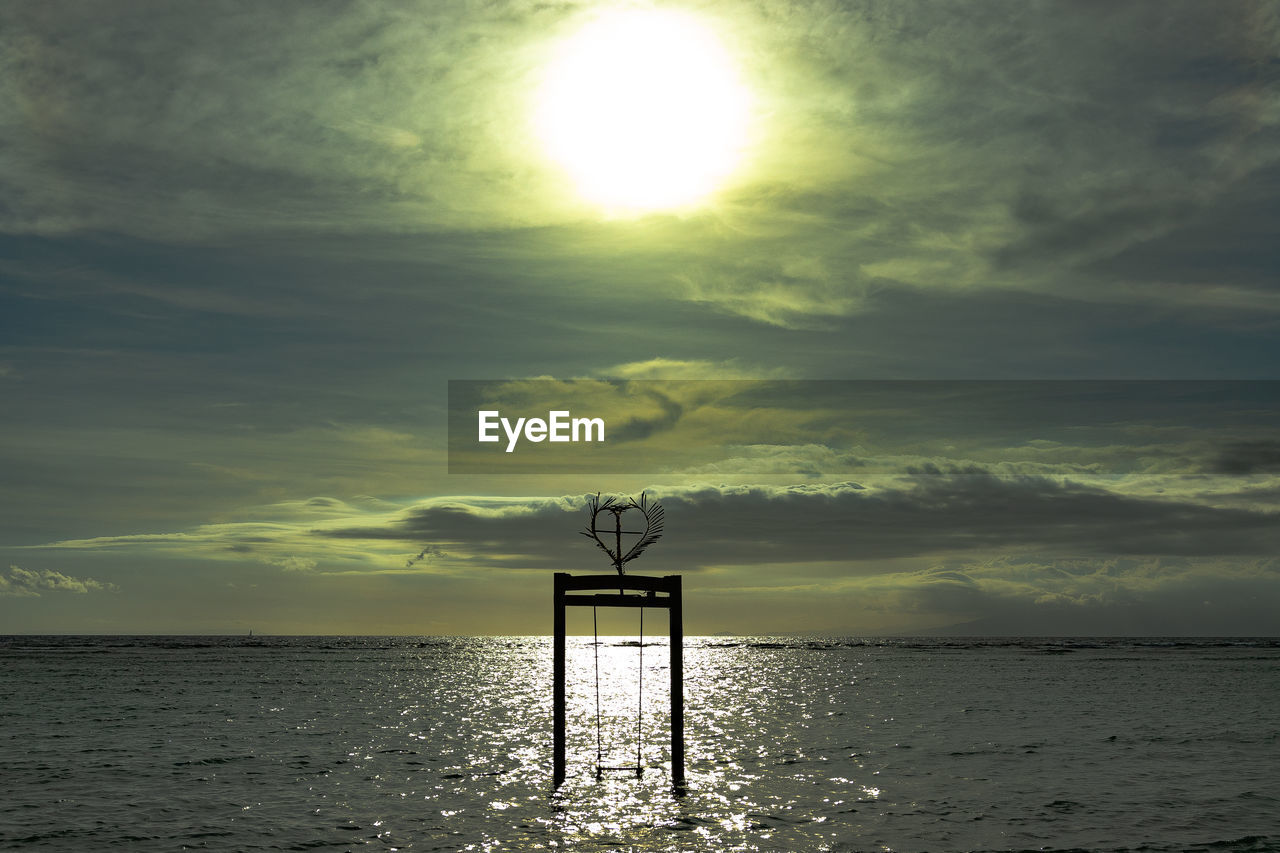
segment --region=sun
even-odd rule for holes
[[[550,156],[570,174],[584,198],[610,210],[649,211],[687,206],[711,194],[738,165],[747,139],[750,99],[725,48],[705,25],[689,14],[647,9],[607,12],[569,38],[547,70],[536,100],[535,127]]]

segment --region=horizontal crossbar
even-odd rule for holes
[[[565,606],[598,606],[648,608],[669,608],[672,600],[668,597],[654,597],[635,595],[597,593],[589,595],[564,595],[564,602]]]
[[[671,592],[678,590],[680,586],[680,576],[676,575],[660,577],[640,575],[611,574],[593,575],[573,575],[558,572],[555,576],[557,590],[629,590]]]

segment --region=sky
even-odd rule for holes
[[[627,570],[684,576],[686,633],[1280,635],[1280,241],[1280,5],[1264,2],[729,2],[627,4],[689,19],[713,36],[745,98],[746,119],[732,159],[709,193],[667,208],[633,209],[592,198],[545,145],[537,108],[549,74],[586,27],[624,7],[602,3],[50,2],[4,3],[0,22],[0,633],[539,634],[551,630],[551,572],[610,572],[608,561],[581,535],[590,495],[646,495],[666,508],[666,535]],[[556,381],[600,389],[618,450],[642,449],[644,465],[450,472],[449,381],[483,380],[547,411]],[[644,75],[660,76],[666,60],[659,44]]]

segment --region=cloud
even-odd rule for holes
[[[933,554],[1039,549],[1061,554],[1244,556],[1271,553],[1280,545],[1280,532],[1271,513],[1239,508],[1219,508],[1180,501],[1133,497],[1071,482],[1024,476],[1000,477],[981,467],[920,469],[898,485],[869,488],[856,482],[783,486],[694,486],[653,490],[667,509],[668,535],[659,549],[672,562],[687,567],[840,561],[852,564]],[[582,497],[513,499],[449,499],[427,502],[374,526],[330,527],[318,534],[337,539],[427,541],[470,552],[479,563],[515,568],[588,567],[591,554],[574,552],[568,534],[585,504]]]
[[[287,572],[309,572],[315,569],[317,564],[316,560],[292,555],[284,557],[277,557],[269,558],[265,561],[270,565],[275,565]]]
[[[682,299],[712,306],[718,310],[788,329],[818,329],[831,327],[831,317],[855,313],[869,306],[875,275],[864,277],[848,272],[838,275],[831,274],[815,256],[830,253],[826,247],[816,247],[812,254],[775,256],[780,247],[770,246],[767,257],[742,259],[726,264],[707,261],[677,275],[674,292]],[[785,251],[795,252],[794,246]]]
[[[1268,625],[1263,603],[1278,600],[1280,570],[1274,557],[1280,540],[1275,511],[1131,495],[1057,479],[996,472],[977,466],[925,466],[876,482],[662,486],[648,492],[666,508],[666,535],[629,569],[642,574],[681,570],[719,618],[729,618],[734,606],[759,607],[783,594],[794,608],[807,601],[821,602],[823,629],[845,630],[857,625],[922,629],[976,621],[994,632],[1035,633],[1031,613],[1047,613],[1066,626],[1076,613],[1082,629],[1126,633],[1124,622],[1173,630],[1178,613],[1210,633],[1245,630],[1195,615],[1204,600],[1249,615],[1249,625]],[[392,509],[387,502],[359,506],[322,498],[280,504],[277,522],[207,524],[186,532],[57,542],[42,548],[66,553],[118,551],[134,562],[150,557],[204,561],[206,566],[263,563],[281,568],[296,583],[303,577],[416,576],[427,582],[482,584],[501,575],[518,586],[551,571],[606,573],[612,569],[583,536],[588,495],[553,496],[443,496]]]
[[[5,87],[0,93],[0,125],[12,142],[1,178],[11,199],[0,225],[10,231],[50,234],[103,227],[171,239],[202,239],[259,228],[275,230],[390,230],[517,222],[524,218],[519,200],[540,174],[520,153],[526,137],[521,100],[548,30],[554,32],[560,13],[509,6],[502,15],[471,15],[446,3],[396,9],[348,9],[338,16],[303,3],[233,12],[219,5],[161,10],[144,3],[124,3],[109,15],[89,15],[76,4],[49,3],[37,9],[8,8],[4,14]]]
[[[11,564],[7,575],[0,575],[0,596],[27,597],[39,597],[45,592],[84,594],[92,592],[116,592],[120,589],[115,584],[103,582],[90,578],[77,578],[52,570],[31,570]]]
[[[1104,10],[1092,5],[979,6],[879,0],[847,8],[818,4],[780,16],[771,4],[707,5],[701,10],[736,56],[760,110],[746,167],[707,209],[635,223],[586,225],[593,216],[533,143],[528,119],[532,94],[559,41],[584,22],[589,10],[508,2],[479,11],[460,3],[346,7],[338,14],[299,2],[228,10],[214,3],[166,10],[131,3],[91,17],[76,3],[11,7],[4,10],[0,128],[8,142],[0,173],[6,201],[0,231],[52,235],[105,230],[170,241],[210,242],[250,233],[387,235],[420,232],[469,234],[467,245],[434,245],[433,252],[568,267],[567,280],[633,260],[640,274],[620,276],[633,286],[783,329],[832,328],[832,319],[877,309],[881,294],[897,290],[1035,289],[1093,301],[1162,301],[1177,283],[1177,301],[1275,312],[1273,227],[1280,211],[1264,190],[1280,167],[1280,99],[1266,70],[1280,26],[1269,4],[1135,3]],[[1213,260],[1227,233],[1244,267]]]
[[[630,479],[635,493],[645,485],[668,506],[669,528],[661,550],[682,567],[843,564],[852,574],[876,571],[875,562],[957,554],[1030,552],[1057,559],[1085,555],[1256,556],[1280,545],[1275,513],[1276,476],[1265,471],[1275,392],[1270,383],[869,383],[713,380],[585,380],[585,399],[604,407],[621,405],[651,460],[676,458],[668,451],[698,449],[688,471]],[[222,521],[180,526],[173,532],[56,539],[44,548],[238,560],[315,573],[413,571],[435,574],[491,569],[593,568],[590,551],[575,551],[572,533],[581,526],[584,494],[535,490],[616,484],[618,479],[555,473],[536,484],[504,484],[519,497],[486,497],[449,493],[422,499],[382,500],[325,496],[227,508]],[[563,406],[570,385],[552,379],[475,384],[525,414]],[[388,460],[398,478],[414,439],[395,430],[342,431],[360,446],[380,449],[349,468],[369,472],[368,460]],[[738,443],[749,434],[778,436],[779,442]],[[1255,472],[1247,482],[1233,473],[1243,461]]]
[[[1126,557],[1061,559],[1049,561],[1035,556],[1006,556],[980,560],[952,559],[924,569],[845,579],[838,590],[862,611],[930,621],[935,627],[972,634],[1000,635],[1021,634],[1128,635],[1137,634],[1267,634],[1277,626],[1275,604],[1280,601],[1280,562],[1273,558],[1226,560],[1215,558]]]
[[[624,363],[602,368],[595,373],[603,379],[618,378],[629,380],[745,380],[778,379],[788,376],[786,370],[778,366],[750,366],[740,359],[731,359],[718,361],[703,359],[677,359],[658,357],[641,361]]]
[[[773,111],[776,148],[765,146],[756,180],[739,190],[721,221],[743,238],[732,253],[706,254],[678,277],[684,297],[771,325],[821,329],[837,316],[878,311],[882,294],[905,288],[970,292],[991,287],[1056,293],[1073,300],[1175,303],[1275,312],[1276,251],[1267,237],[1280,213],[1267,191],[1280,164],[1274,129],[1280,124],[1280,98],[1267,71],[1280,25],[1267,3],[1234,4],[1227,14],[1192,3],[1138,3],[1102,10],[1092,5],[987,6],[872,2],[845,9],[813,7],[788,19],[763,46],[771,58],[762,97]]]
[[[1232,443],[1222,448],[1206,467],[1210,472],[1236,476],[1280,473],[1280,441],[1244,441]]]
[[[687,395],[669,386],[623,410],[626,444],[666,464],[641,477],[446,475],[441,393],[448,378],[538,374],[636,379],[892,376],[1270,376],[1280,305],[1279,94],[1274,69],[1280,19],[1272,2],[948,3],[920,0],[793,4],[709,0],[698,7],[736,58],[760,108],[744,167],[701,209],[609,220],[579,201],[527,133],[525,100],[558,42],[595,11],[587,5],[450,0],[381,4],[112,2],[109,11],[69,0],[0,4],[0,314],[7,320],[0,379],[9,395],[0,451],[8,545],[18,553],[155,566],[193,583],[221,573],[320,590],[337,573],[403,573],[424,586],[452,574],[599,567],[578,540],[583,492],[652,486],[669,502],[668,538],[644,558],[764,587],[780,580],[830,591],[838,578],[947,566],[920,585],[997,595],[978,561],[1032,555],[1046,566],[1126,555],[1246,562],[1276,545],[1275,405],[1216,398],[1221,386],[1175,385],[1161,402],[1128,385],[1064,393],[1050,384],[928,389],[920,406],[867,387],[779,398]],[[1027,583],[1052,607],[1096,594],[1060,586],[1049,571]]]

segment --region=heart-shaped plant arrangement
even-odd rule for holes
[[[643,491],[638,502],[635,498],[628,498],[625,502],[613,497],[607,497],[602,500],[599,494],[590,499],[589,507],[591,519],[588,528],[581,534],[592,539],[609,557],[619,574],[623,574],[624,564],[638,557],[650,545],[657,541],[662,536],[664,512],[660,502],[648,502]],[[637,510],[645,520],[644,530],[623,530],[621,517],[630,510]],[[612,526],[600,527],[598,520],[602,513],[612,514]],[[623,535],[640,537],[624,551]],[[599,537],[603,533],[614,543],[612,548]]]

